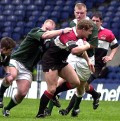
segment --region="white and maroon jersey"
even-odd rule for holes
[[[117,40],[114,35],[112,31],[105,28],[101,27],[98,33],[98,48],[95,49],[95,64],[102,66],[106,65],[103,63],[102,57],[106,56],[109,48],[112,49],[116,48],[117,46],[118,48],[118,44]]]
[[[54,41],[55,45],[62,49],[65,49],[69,51],[74,47],[76,47],[76,41],[78,40],[76,31],[75,27],[73,27],[72,31],[68,32],[70,33],[62,34],[55,39]]]
[[[47,66],[48,65],[52,66],[57,65],[61,66],[60,65],[61,63],[66,62],[66,60],[71,51],[71,49],[79,45],[76,44],[76,43],[78,39],[77,36],[75,27],[74,27],[71,32],[64,34],[62,34],[55,39],[53,40],[55,41],[51,42],[51,45],[49,49],[45,52],[43,56],[42,61],[43,68]]]

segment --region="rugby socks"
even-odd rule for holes
[[[75,102],[75,101],[77,97],[76,94],[74,94],[71,99],[67,108],[66,109],[69,113],[74,106]]]
[[[56,92],[54,94],[55,97],[58,93],[69,90],[70,89],[72,89],[72,86],[69,84],[71,83],[65,82],[64,83],[56,88]]]
[[[3,99],[3,96],[6,90],[9,86],[5,86],[2,82],[0,89],[0,101],[4,100]]]
[[[80,104],[82,99],[82,96],[76,96],[75,104],[74,105],[73,110],[75,110],[79,109]]]
[[[9,110],[14,107],[18,104],[16,100],[15,96],[13,96],[10,101],[9,104],[4,108],[8,110]]]
[[[38,113],[37,115],[42,114],[44,115],[44,111],[47,106],[48,103],[51,98],[52,100],[53,95],[48,92],[49,91],[44,91],[44,92],[40,100],[40,103]]]
[[[52,112],[52,108],[53,110],[54,105],[52,100],[50,100],[48,107],[49,112],[51,115]],[[60,93],[56,95],[58,97],[55,97],[59,99],[60,98]]]
[[[85,92],[91,94],[93,98],[95,98],[99,95],[98,94],[94,89],[92,85],[89,86],[89,91],[87,91]]]
[[[54,105],[52,100],[50,100],[48,108],[50,115],[52,112],[52,108],[53,110]]]

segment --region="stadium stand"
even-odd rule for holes
[[[88,11],[88,16],[91,16],[93,11],[97,10],[101,12],[103,12],[102,13],[104,17],[103,22],[103,26],[112,30],[119,42],[120,44],[120,23],[119,25],[120,19],[120,4],[119,0],[88,0],[90,1],[84,0],[51,0],[53,1],[47,0],[0,0],[0,27],[1,29],[0,34],[0,38],[7,36],[11,37],[17,41],[18,42],[27,34],[30,29],[36,26],[41,26],[44,21],[49,18],[53,19],[57,24],[58,22],[58,28],[61,27],[61,28],[68,27],[69,25],[69,21],[74,18],[73,17],[74,6],[76,2],[83,2],[87,5]],[[111,71],[107,78],[113,78],[115,74],[112,72]],[[120,73],[120,67],[118,67],[119,68],[119,72],[116,73]],[[120,76],[118,76],[117,79],[119,78],[120,80]],[[110,72],[111,70],[113,68],[110,68]],[[117,68],[116,66],[115,69],[117,69]]]

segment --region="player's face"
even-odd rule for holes
[[[93,16],[92,19],[92,20],[97,26],[99,30],[101,28],[99,27],[103,24],[102,23],[99,17],[97,17]]]
[[[81,33],[79,29],[78,32],[78,38],[83,38],[81,39],[86,38],[88,38],[89,35],[93,33],[92,32],[93,28],[91,28],[87,30],[83,29],[82,29]]]
[[[55,25],[50,22],[48,22],[44,24],[43,27],[45,31],[50,31],[55,29]]]
[[[80,10],[78,7],[75,7],[74,13],[75,17],[78,21],[84,19],[85,19],[86,15],[86,10],[83,6]]]

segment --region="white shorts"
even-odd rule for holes
[[[28,82],[32,82],[32,73],[28,70],[26,69],[24,65],[20,63],[20,62],[13,59],[10,59],[10,66],[14,66],[17,70],[18,72],[18,77],[17,75],[16,80],[23,80],[24,79],[30,81]]]
[[[87,81],[89,78],[91,74],[91,72],[88,65],[86,60],[84,58],[80,57],[79,57],[75,55],[70,54],[68,57],[67,62],[72,65],[73,68],[75,69],[78,76],[81,82],[82,81]],[[94,56],[90,58],[92,63],[94,64]]]

